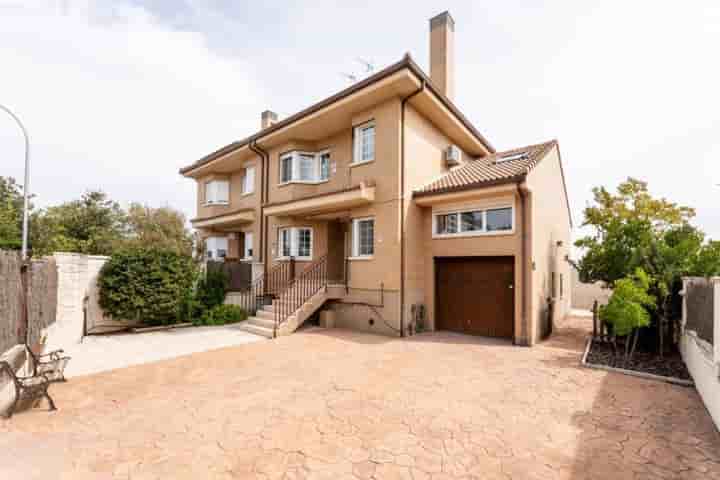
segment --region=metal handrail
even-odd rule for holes
[[[313,262],[284,290],[277,297],[273,303],[275,316],[275,326],[274,335],[277,335],[277,328],[283,323],[295,312],[310,298],[323,288],[327,288],[328,281],[327,274],[327,257],[326,255]]]
[[[266,289],[265,294],[277,296],[287,289],[291,285],[295,275],[295,257],[290,257],[289,261],[282,261],[268,271],[265,285]]]

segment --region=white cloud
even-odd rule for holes
[[[169,204],[194,215],[194,191],[192,182],[181,178],[176,171],[212,150],[252,132],[258,125],[264,91],[254,80],[251,67],[238,60],[222,57],[209,50],[202,34],[172,30],[162,25],[144,9],[136,7],[116,7],[105,14],[94,6],[79,8],[74,3],[68,14],[63,15],[55,9],[6,8],[2,13],[0,33],[0,55],[3,73],[0,77],[0,101],[16,111],[29,128],[32,145],[32,170],[31,189],[40,205],[52,204],[78,197],[86,189],[100,188],[122,202],[134,200],[156,205]],[[3,117],[0,121],[1,174],[22,177],[22,142],[11,122]]]

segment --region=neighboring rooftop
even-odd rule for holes
[[[479,159],[473,160],[420,188],[414,191],[414,196],[419,196],[443,193],[485,186],[520,181],[557,143],[556,139],[552,141],[496,153]]]

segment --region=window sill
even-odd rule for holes
[[[349,164],[350,169],[351,168],[364,165],[371,163],[372,163],[376,160],[374,158],[372,159],[359,162],[353,162]]]
[[[312,261],[312,257],[292,257],[295,261]],[[283,262],[292,260],[291,259],[291,257],[277,257],[274,260]]]
[[[250,191],[252,192],[245,192],[241,193],[241,196],[245,197],[246,196],[253,195],[254,193],[254,191]]]
[[[277,185],[280,187],[294,184],[307,185],[317,185],[329,182],[329,178],[325,180],[311,181],[293,180],[286,182],[282,182]]]
[[[449,234],[433,234],[432,237],[434,239],[442,239],[465,238],[485,237],[502,236],[507,236],[516,234],[513,228],[512,230],[493,231],[487,232],[486,231],[480,232],[465,232]]]
[[[229,202],[212,202],[210,203],[206,202],[202,204],[203,207],[220,206],[229,206]]]
[[[356,256],[348,257],[348,260],[351,261],[369,261],[374,259],[374,256],[372,255],[368,256]]]

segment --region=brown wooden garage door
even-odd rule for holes
[[[435,258],[436,276],[436,311],[437,329],[494,337],[512,338],[514,325],[514,257],[463,257],[461,258]]]

